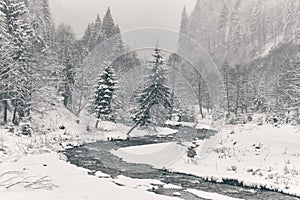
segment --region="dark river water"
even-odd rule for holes
[[[178,192],[181,194],[180,198],[188,200],[203,199],[184,191],[187,189],[195,189],[207,192],[216,193],[232,197],[250,200],[293,200],[300,199],[295,197],[263,189],[257,189],[241,187],[239,184],[234,181],[228,181],[225,183],[217,183],[205,181],[199,177],[187,174],[165,171],[167,170],[156,169],[149,165],[128,163],[118,157],[111,154],[111,150],[115,150],[119,148],[126,147],[175,141],[191,141],[196,138],[201,139],[211,136],[214,132],[195,130],[191,128],[179,128],[179,132],[172,137],[158,138],[154,136],[150,136],[137,138],[130,138],[130,140],[124,141],[101,141],[66,150],[64,153],[67,157],[69,162],[79,167],[82,167],[90,170],[94,172],[100,171],[109,175],[114,178],[120,175],[132,178],[145,179],[154,179],[159,180],[167,184],[174,184],[182,187],[182,189],[166,189],[159,185],[151,191],[161,195],[172,196],[174,192]]]

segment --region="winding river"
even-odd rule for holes
[[[184,127],[180,127],[179,132],[172,137],[159,138],[154,136],[148,136],[137,138],[132,138],[126,141],[101,141],[66,150],[64,153],[67,157],[69,162],[79,167],[82,167],[90,170],[94,172],[100,171],[109,175],[114,178],[120,175],[132,178],[145,179],[154,179],[162,181],[164,183],[177,185],[182,187],[182,189],[166,189],[159,185],[150,191],[161,195],[172,196],[174,192],[178,192],[181,194],[180,198],[188,200],[203,199],[185,191],[187,189],[196,189],[202,191],[216,193],[232,197],[250,200],[295,200],[300,198],[262,189],[257,189],[241,187],[234,182],[221,183],[217,183],[205,181],[199,177],[187,174],[166,171],[166,170],[155,169],[149,165],[128,163],[116,156],[111,154],[111,150],[115,150],[119,148],[167,142],[174,141],[187,141],[194,138],[203,139],[214,133],[206,131],[195,130],[191,128]]]

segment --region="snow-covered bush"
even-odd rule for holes
[[[10,123],[6,125],[5,128],[6,129],[11,133],[14,133],[15,129],[14,125],[11,123]]]
[[[20,134],[28,136],[31,136],[33,132],[33,128],[31,127],[30,123],[25,123],[21,125]]]
[[[89,132],[91,132],[92,129],[91,128],[88,124],[86,127],[86,131]]]
[[[263,117],[259,117],[256,121],[256,124],[260,126],[263,125],[264,121]]]
[[[229,167],[228,166],[227,171],[231,171],[236,172],[237,170],[237,166],[233,165]]]
[[[195,120],[195,113],[194,115],[193,111],[185,109],[184,109],[180,111],[180,121],[189,122],[194,122]]]

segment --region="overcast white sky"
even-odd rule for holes
[[[181,11],[185,4],[189,12],[192,10],[195,4],[196,0],[50,0],[52,11],[57,24],[63,22],[71,25],[78,36],[81,36],[88,23],[96,18],[98,12],[102,18],[108,6],[110,6],[115,20],[119,25],[122,31],[130,30],[130,29],[142,27],[162,27],[175,30],[178,30],[180,21]]]

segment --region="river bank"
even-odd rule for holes
[[[296,196],[300,196],[300,167],[299,159],[300,153],[300,135],[297,127],[291,126],[274,127],[269,125],[257,126],[254,124],[227,126],[226,125],[219,136],[218,141],[208,156],[202,159],[196,156],[195,159],[188,158],[186,154],[172,164],[164,166],[157,163],[156,157],[138,156],[133,152],[148,152],[154,149],[170,146],[169,144],[147,145],[135,147],[121,148],[113,153],[128,162],[137,163],[145,163],[161,169],[163,168],[173,172],[180,172],[195,175],[209,181],[218,182],[231,182],[237,185],[255,188],[264,188]],[[200,152],[203,141],[198,139],[197,144],[196,152]],[[182,145],[174,144],[174,152]]]

